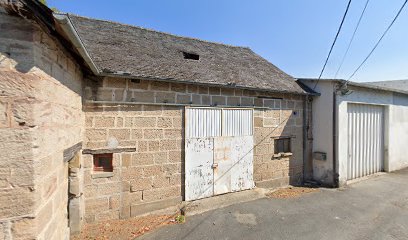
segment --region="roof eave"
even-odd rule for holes
[[[60,25],[71,41],[76,49],[88,65],[93,73],[98,76],[101,72],[92,59],[90,55],[86,49],[83,43],[70,19],[68,14],[57,13],[53,13],[53,15],[56,20]]]
[[[196,81],[190,80],[182,80],[171,78],[163,78],[148,76],[142,76],[134,75],[127,73],[110,73],[102,72],[97,75],[103,77],[115,77],[120,78],[135,79],[153,81],[172,82],[184,84],[193,84],[203,86],[221,87],[228,88],[236,88],[244,90],[259,91],[264,92],[275,93],[279,93],[303,95],[314,95],[305,91],[301,92],[281,90],[276,90],[261,88],[257,88],[238,85],[231,85],[212,83],[201,83]]]
[[[349,86],[364,88],[375,90],[385,91],[398,93],[406,95],[408,95],[408,91],[401,90],[385,87],[378,86],[366,83],[360,83],[349,81],[342,79],[321,79],[324,81],[328,81],[335,82],[341,84],[346,84]],[[299,78],[298,81],[314,81],[319,80],[316,78]]]
[[[408,95],[408,91],[400,90],[386,87],[378,86],[370,84],[365,83],[347,82],[348,85],[356,87],[368,88],[369,89],[385,91],[398,93],[406,95]]]
[[[321,96],[321,93],[317,92],[309,87],[300,80],[298,79],[296,79],[297,84],[301,87],[303,91],[304,91],[308,94],[305,95],[314,96]]]

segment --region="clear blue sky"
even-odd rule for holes
[[[240,0],[119,0],[112,1],[94,0],[48,0],[49,6],[58,8],[61,12],[67,12],[89,17],[110,20],[140,26],[174,34],[234,45],[247,46],[289,74],[295,77],[314,77],[318,76],[331,45],[348,1],[344,0],[261,0],[254,1]],[[357,82],[402,79],[408,79],[408,5],[372,56],[352,80]],[[346,79],[365,57],[393,18],[404,0],[370,0],[365,16],[361,24],[342,70],[338,77]],[[333,78],[366,0],[354,0],[351,5],[348,16],[323,77],[328,78]]]

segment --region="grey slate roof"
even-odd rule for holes
[[[373,85],[381,87],[385,87],[393,89],[402,90],[404,91],[408,91],[408,80],[389,80],[387,81],[367,82],[367,84]]]
[[[238,47],[178,36],[128,25],[101,20],[92,19],[68,14],[69,17],[87,52],[98,69],[103,73],[127,74],[131,77],[136,77],[173,81],[190,82],[202,84],[233,86],[251,89],[256,89],[274,92],[282,92],[306,94],[306,92],[296,84],[296,80],[263,58],[256,54],[251,49],[244,47]],[[184,59],[183,52],[198,54],[200,57],[199,61]]]

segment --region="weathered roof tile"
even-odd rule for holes
[[[238,47],[204,41],[196,39],[183,37],[123,24],[70,15],[68,15],[92,60],[100,70],[106,72],[127,73],[134,77],[154,78],[166,80],[193,82],[203,84],[232,85],[239,87],[269,91],[297,93],[305,94],[304,90],[298,86],[294,79],[263,58],[256,54],[251,49],[244,47]],[[200,60],[185,59],[183,52],[198,54]]]

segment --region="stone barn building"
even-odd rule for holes
[[[65,14],[56,14],[39,2],[31,0],[1,1],[0,21],[0,239],[66,239],[71,234],[80,231],[82,224],[111,219],[128,218],[188,201],[225,193],[260,187],[270,188],[300,183],[308,174],[306,149],[310,148],[310,137],[307,132],[309,94],[298,85],[294,79],[246,47],[239,47],[178,36],[123,24]]]

